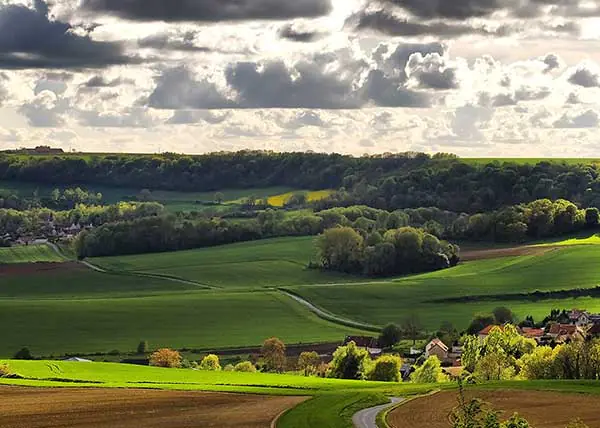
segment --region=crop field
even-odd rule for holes
[[[505,419],[517,412],[527,419],[534,427],[555,428],[564,428],[573,419],[580,418],[590,427],[600,427],[600,415],[597,410],[600,403],[600,397],[596,395],[571,394],[543,391],[504,391],[475,391],[466,393],[468,397],[476,396],[493,406],[496,410],[501,411],[500,418]],[[457,392],[443,392],[434,395],[415,399],[389,413],[388,420],[389,425],[394,428],[448,428],[448,416],[457,404]]]
[[[324,199],[331,195],[335,191],[331,190],[321,190],[319,191],[293,191],[277,195],[272,196],[268,198],[268,202],[271,206],[278,207],[283,207],[295,194],[302,193],[306,195],[306,199],[310,202],[317,201]]]
[[[5,387],[0,389],[0,425],[4,428],[51,428],[81,426],[93,428],[111,428],[117,426],[122,428],[145,427],[219,427],[230,428],[234,427],[257,428],[266,427],[281,412],[306,399],[305,397],[294,397],[195,392],[134,390],[78,389],[58,389],[54,388],[40,389]]]
[[[600,285],[600,265],[596,262],[600,257],[600,245],[565,246],[561,249],[553,249],[542,254],[534,254],[473,261],[464,263],[452,269],[369,284],[353,284],[331,287],[320,286],[294,287],[290,289],[318,306],[344,317],[380,325],[390,322],[400,322],[411,314],[418,315],[425,328],[433,330],[445,321],[453,322],[458,328],[464,328],[475,313],[486,312],[500,305],[509,306],[521,319],[526,316],[543,317],[553,308],[566,308],[579,307],[595,310],[600,309],[600,299],[586,297],[555,300],[505,300],[493,296],[541,291],[571,290],[578,288],[592,288]],[[446,299],[465,296],[489,296],[477,302],[461,303],[443,302]]]
[[[62,262],[66,259],[56,253],[53,249],[46,245],[31,245],[29,246],[19,246],[3,248],[0,248],[0,265],[9,264],[27,263],[48,262]]]
[[[204,249],[155,254],[150,254],[90,259],[92,263],[111,271],[139,272],[174,276],[212,286],[231,289],[236,288],[253,288],[310,284],[350,282],[361,279],[342,274],[307,269],[308,262],[314,257],[314,237],[302,237],[300,238],[282,238],[241,243]]]

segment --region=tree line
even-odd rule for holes
[[[421,153],[409,153],[356,157],[333,154],[307,153],[280,153],[261,151],[244,151],[233,153],[215,153],[198,156],[169,154],[155,155],[74,155],[36,156],[0,154],[0,180],[63,184],[74,183],[167,190],[200,191],[214,191],[226,188],[252,188],[271,186],[317,189],[329,188],[339,190],[333,196],[318,203],[319,209],[362,204],[393,211],[400,208],[436,207],[450,211],[473,213],[494,210],[507,206],[531,202],[537,199],[566,199],[585,207],[600,205],[600,172],[596,164],[569,164],[565,162],[542,162],[531,164],[491,161],[486,164],[469,162],[447,154],[428,155]]]

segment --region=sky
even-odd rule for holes
[[[414,151],[431,153],[446,152],[472,157],[600,157],[600,0],[0,0],[0,150],[44,145],[85,152],[174,152],[195,154],[246,149],[333,152],[357,155]]]

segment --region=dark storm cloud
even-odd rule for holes
[[[416,36],[432,35],[450,38],[462,36],[468,34],[492,34],[489,30],[460,23],[434,22],[418,22],[410,21],[405,18],[400,18],[388,11],[384,10],[376,11],[363,11],[351,17],[347,20],[346,24],[354,27],[359,30],[374,30],[388,35],[409,37]]]
[[[578,69],[569,77],[568,81],[573,84],[579,86],[586,88],[600,87],[600,76],[595,72],[584,67]]]
[[[318,17],[328,15],[332,9],[331,0],[126,0],[83,0],[82,8],[89,11],[109,14],[132,20],[147,21],[185,22],[201,21],[206,22],[256,20],[277,20],[306,17]]]
[[[33,9],[21,5],[9,4],[0,6],[0,68],[11,69],[40,68],[99,68],[116,64],[124,64],[137,61],[133,58],[126,56],[122,45],[118,43],[95,41],[86,35],[78,35],[73,32],[74,27],[67,23],[49,20],[48,8],[45,2],[37,0]]]
[[[281,38],[296,42],[300,42],[307,43],[316,41],[322,38],[325,34],[321,32],[316,31],[300,30],[295,28],[291,25],[285,25],[280,29],[278,33]]]

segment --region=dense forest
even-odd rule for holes
[[[0,154],[0,180],[8,180],[60,184],[101,185],[171,190],[210,191],[228,188],[247,188],[273,186],[288,186],[301,189],[338,189],[332,197],[319,203],[318,209],[362,204],[389,210],[404,208],[435,207],[456,212],[475,213],[533,201],[537,199],[566,199],[587,207],[600,205],[600,172],[595,164],[586,165],[555,162],[541,162],[535,165],[492,161],[488,164],[470,163],[448,154],[429,155],[420,153],[411,153],[356,157],[333,154],[303,153],[281,153],[257,151],[245,151],[233,153],[217,153],[195,156],[170,154],[154,155],[83,155],[45,156]]]

